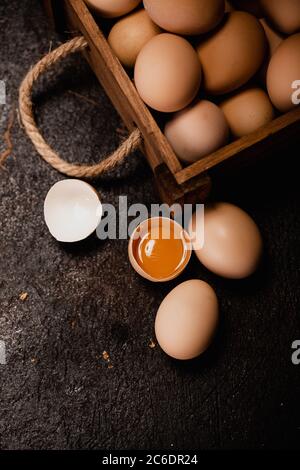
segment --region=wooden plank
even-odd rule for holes
[[[42,0],[43,5],[46,12],[49,18],[53,18],[54,16],[53,9],[52,0]]]
[[[64,17],[62,8],[62,4],[61,0],[42,0],[43,5],[47,15],[50,21],[51,26],[57,30],[61,32],[64,28]]]
[[[175,174],[176,181],[181,184],[200,174],[213,168],[223,162],[232,158],[239,158],[254,157],[258,158],[262,152],[269,152],[285,141],[291,139],[300,134],[300,106],[288,113],[279,117],[260,129],[256,132],[240,139],[203,158],[197,162],[183,169]]]
[[[211,178],[206,174],[197,175],[197,176],[182,184],[178,184],[164,163],[155,169],[155,174],[156,185],[162,201],[169,205],[176,203],[183,205],[184,204],[193,204],[205,202],[209,195],[212,187]]]
[[[165,162],[169,169],[173,174],[181,170],[182,166],[178,159],[153,118],[150,112],[138,95],[137,91],[126,72],[111,50],[106,40],[85,4],[82,0],[64,0],[64,7],[70,26],[79,30],[84,36],[89,44],[89,48],[85,54],[90,64],[104,89],[127,126],[130,131],[137,126],[141,130],[144,140],[144,151],[152,169]]]

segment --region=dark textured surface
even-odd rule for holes
[[[239,204],[253,216],[261,228],[266,246],[264,264],[252,279],[241,282],[225,281],[207,272],[194,260],[181,279],[200,278],[213,284],[220,299],[222,321],[214,345],[203,357],[190,363],[178,363],[165,356],[158,347],[150,349],[155,313],[165,294],[180,281],[161,286],[152,285],[139,278],[129,266],[126,241],[102,242],[93,237],[83,243],[71,247],[58,244],[51,238],[43,221],[43,200],[50,186],[63,177],[41,161],[15,120],[13,131],[13,151],[0,174],[0,289],[0,339],[6,343],[7,365],[0,365],[0,448],[5,449],[160,448],[281,448],[300,447],[300,366],[293,366],[291,360],[291,343],[300,337],[299,282],[299,187],[295,162],[299,157],[299,149],[286,148],[285,153],[240,174],[239,180],[222,179],[216,186],[215,196]],[[78,57],[68,61],[42,81],[36,91],[38,121],[48,140],[71,161],[95,161],[117,146],[119,136],[113,131],[121,123],[82,58]],[[27,69],[61,39],[48,29],[41,7],[33,0],[0,0],[0,77],[7,85],[7,107],[0,106],[1,136],[7,126],[8,112],[16,105],[18,85]],[[106,202],[117,203],[118,195],[127,194],[130,202],[157,203],[150,172],[140,155],[136,155],[125,168],[95,185]],[[97,101],[98,106],[93,106],[67,91],[72,90]],[[109,369],[101,357],[104,350],[109,352],[114,367]],[[28,299],[23,302],[18,298],[21,291],[29,292]]]

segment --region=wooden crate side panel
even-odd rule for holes
[[[178,183],[181,184],[197,175],[207,171],[224,162],[229,159],[246,158],[259,158],[261,154],[266,152],[270,153],[275,148],[279,145],[283,145],[287,141],[292,141],[296,136],[300,135],[300,106],[290,112],[274,120],[254,133],[244,137],[209,155],[203,158],[197,162],[176,173],[175,177]]]

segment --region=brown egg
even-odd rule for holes
[[[112,28],[108,37],[108,41],[115,54],[123,65],[129,68],[134,66],[137,57],[142,48],[148,41],[161,32],[160,28],[152,21],[146,11],[142,9],[127,16],[119,20]]]
[[[220,106],[225,116],[232,134],[234,137],[239,138],[254,132],[260,128],[273,120],[275,115],[273,107],[267,94],[262,89],[256,88],[250,88],[238,92],[224,101]]]
[[[290,35],[300,31],[300,0],[260,0],[264,11],[266,16],[272,23],[277,30],[283,33]]]
[[[257,19],[253,16],[245,12],[236,11],[226,14],[225,20],[217,31],[206,39],[201,41],[197,49],[203,69],[203,77],[205,90],[212,94],[224,94],[235,90],[244,84],[257,72],[263,61],[266,50],[266,39],[263,28]]]
[[[146,104],[158,111],[165,112],[174,112],[183,109],[193,100],[197,93],[201,82],[201,65],[198,57],[195,51],[188,41],[178,36],[166,33],[153,37],[142,49],[137,58],[134,71],[134,76],[135,84],[140,95]]]
[[[269,52],[270,56],[272,56],[279,45],[284,40],[284,36],[280,33],[274,30],[268,23],[265,19],[261,19],[259,20],[262,25],[264,29],[269,47]]]
[[[294,108],[298,103],[293,99],[296,95],[295,86],[295,82],[300,80],[300,33],[293,35],[283,41],[276,50],[270,62],[267,73],[267,87],[270,98],[275,107],[282,112],[286,112]]]
[[[258,18],[262,18],[264,15],[260,0],[231,0],[234,6],[237,10],[240,10],[245,11],[257,17]]]
[[[204,216],[204,243],[202,247],[202,232],[196,229],[203,226],[203,214],[200,210],[194,214],[190,226],[189,231],[193,244],[196,255],[202,264],[208,269],[214,273],[223,277],[233,279],[240,279],[248,277],[254,272],[258,265],[262,254],[262,239],[258,227],[248,214],[239,208],[231,204],[225,203],[215,203],[205,207]]]
[[[267,40],[268,46],[268,50],[263,64],[260,71],[259,70],[258,79],[265,88],[266,82],[266,78],[268,66],[271,58],[277,48],[281,43],[284,39],[283,35],[277,31],[273,29],[265,19],[261,19],[259,20],[262,25],[264,29]]]
[[[101,16],[110,18],[117,17],[121,16],[131,11],[138,6],[141,0],[85,0],[85,2]]]
[[[172,119],[165,125],[165,135],[178,157],[183,161],[188,163],[192,163],[198,160],[202,157],[213,152],[227,143],[229,132],[228,126],[224,115],[218,106],[211,102],[203,100],[196,103],[174,115]]]
[[[216,27],[222,19],[225,9],[224,0],[144,0],[144,5],[153,21],[162,28],[173,33],[185,35],[195,35],[205,33]]]
[[[176,359],[183,360],[193,359],[203,353],[209,346],[213,338],[218,322],[219,311],[217,298],[213,289],[205,282],[198,280],[189,280],[177,286],[165,297],[158,310],[155,322],[155,330],[157,341],[166,354]]]

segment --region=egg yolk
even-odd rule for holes
[[[169,220],[165,227],[162,221],[160,221],[159,225],[154,227],[149,226],[147,231],[144,232],[142,237],[136,240],[134,244],[134,256],[140,267],[150,276],[158,280],[168,278],[177,272],[185,261],[186,255],[186,250],[183,238],[182,240],[183,234],[179,239],[178,234],[178,230],[176,234],[174,223]]]

